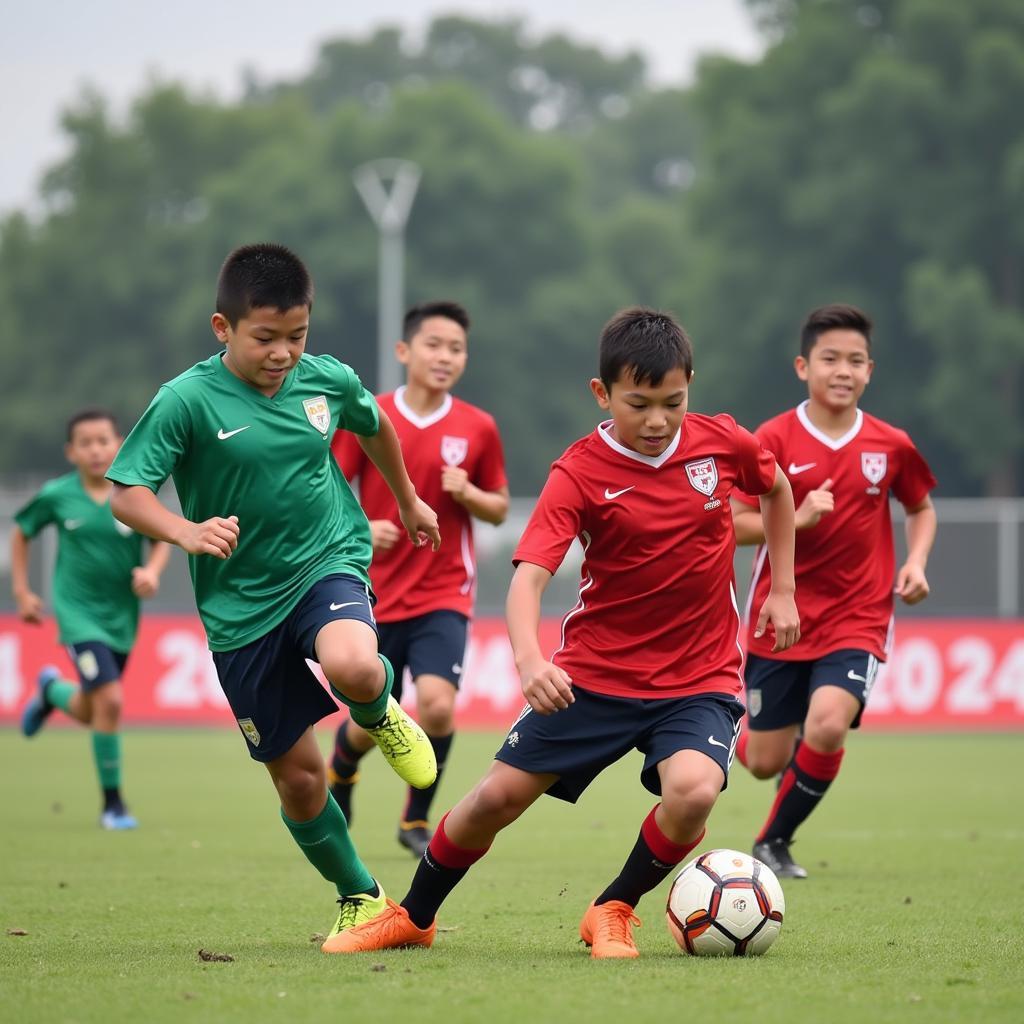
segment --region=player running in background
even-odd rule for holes
[[[377,399],[395,426],[409,475],[418,492],[436,512],[447,545],[435,555],[424,549],[410,550],[405,543],[394,496],[351,432],[338,431],[331,446],[348,481],[358,480],[360,503],[370,522],[374,552],[370,569],[381,650],[395,668],[393,694],[399,701],[406,665],[416,689],[418,720],[433,745],[437,763],[437,781],[423,790],[410,787],[398,830],[398,841],[419,858],[430,840],[429,812],[453,742],[455,699],[463,667],[468,627],[473,610],[476,579],[472,518],[499,525],[507,514],[509,497],[500,436],[492,416],[450,394],[466,369],[469,315],[458,303],[439,301],[414,306],[404,315],[403,338],[396,345],[396,357],[406,368],[406,385]],[[338,728],[328,774],[331,791],[352,825],[352,795],[360,760],[374,743],[365,730],[348,717]]]
[[[789,476],[797,505],[796,577],[802,636],[798,648],[776,652],[755,629],[749,630],[745,671],[749,729],[739,738],[738,757],[758,779],[784,772],[772,807],[752,851],[781,877],[805,878],[806,872],[789,853],[794,833],[816,807],[840,769],[848,730],[858,727],[881,661],[886,659],[893,621],[893,591],[907,604],[915,604],[929,595],[925,569],[936,531],[936,516],[929,494],[937,481],[905,432],[861,411],[857,405],[872,375],[871,321],[853,306],[830,305],[811,311],[802,328],[800,354],[795,361],[796,375],[807,383],[809,398],[796,408],[763,423],[755,433]],[[765,534],[757,500],[736,492],[733,503],[736,538],[740,544],[764,544]],[[890,494],[905,506],[908,555],[897,573],[889,505]],[[773,574],[761,547],[756,557],[750,599],[755,608],[770,590]]]
[[[195,595],[221,685],[253,759],[265,764],[279,797],[283,822],[306,857],[339,891],[338,930],[385,909],[383,891],[357,856],[340,809],[328,793],[324,761],[311,726],[338,709],[305,662],[318,661],[334,694],[372,735],[395,770],[411,785],[428,786],[435,780],[434,756],[427,738],[390,696],[393,673],[386,659],[379,656],[368,575],[371,547],[368,523],[329,450],[336,427],[355,432],[395,493],[404,527],[414,543],[440,542],[435,515],[418,497],[407,475],[394,429],[351,369],[331,356],[305,354],[313,294],[312,280],[301,259],[281,245],[261,244],[234,249],[220,271],[212,328],[224,349],[161,387],[107,474],[116,483],[112,504],[116,515],[142,533],[177,544],[187,552]],[[160,504],[155,492],[172,474],[184,515],[175,514]]]
[[[55,708],[91,729],[94,762],[103,798],[100,825],[107,830],[121,830],[137,828],[137,821],[128,811],[121,792],[122,761],[120,727],[123,671],[136,638],[140,599],[155,595],[170,553],[169,545],[154,542],[143,564],[143,537],[114,518],[110,505],[112,486],[104,477],[123,440],[114,415],[106,410],[92,408],[79,411],[68,423],[65,455],[75,470],[44,485],[40,492],[16,513],[11,539],[11,580],[18,613],[23,622],[40,623],[44,613],[42,600],[29,586],[29,552],[31,540],[50,524],[58,531],[57,559],[53,579],[53,601],[60,642],[65,645],[80,678],[77,684],[62,678],[57,667],[46,667],[39,673],[38,692],[23,709],[22,734],[35,737]]]
[[[344,953],[434,942],[437,909],[470,867],[486,853],[496,835],[544,793],[573,803],[602,770],[637,748],[645,754],[640,782],[661,800],[648,814],[621,871],[584,913],[579,933],[595,958],[637,957],[631,929],[640,897],[660,884],[703,839],[706,820],[727,779],[736,732],[742,715],[738,613],[733,578],[734,537],[728,497],[735,484],[761,496],[776,578],[758,619],[760,633],[771,627],[775,650],[787,649],[800,635],[792,583],[794,511],[790,488],[772,455],[730,417],[686,414],[693,359],[690,341],[673,318],[649,309],[627,309],[614,316],[601,333],[599,378],[589,382],[598,404],[611,418],[567,449],[554,466],[516,551],[506,610],[510,639],[528,705],[512,727],[486,777],[440,821],[401,907],[391,901],[385,914],[330,939],[324,949]],[[563,619],[563,643],[549,660],[539,646],[541,595],[576,538],[585,550],[578,603]]]

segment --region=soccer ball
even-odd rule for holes
[[[721,849],[704,853],[686,864],[675,877],[668,896],[666,913],[669,930],[682,950],[687,954],[701,956],[738,956],[763,954],[773,944],[781,929],[785,908],[783,891],[775,874],[762,862],[738,851]]]

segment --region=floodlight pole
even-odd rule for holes
[[[404,232],[421,176],[419,165],[407,160],[384,158],[361,165],[353,171],[354,184],[379,231],[377,375],[376,390],[378,394],[395,390],[401,383],[400,368],[394,357],[393,346],[401,337],[404,308]]]

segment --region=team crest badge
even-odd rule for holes
[[[719,480],[717,467],[714,457],[686,463],[684,467],[689,481],[693,488],[708,497],[713,495]]]
[[[887,455],[882,453],[861,452],[861,464],[862,472],[871,485],[866,492],[870,494],[876,494],[880,493],[877,485],[884,479],[887,471]]]
[[[752,689],[748,691],[748,710],[750,717],[757,717],[762,709],[762,694],[760,689]]]
[[[86,650],[77,656],[77,666],[83,677],[88,680],[93,680],[97,678],[100,672],[98,661],[94,652],[90,650]]]
[[[441,441],[441,457],[445,464],[452,467],[459,466],[465,459],[468,453],[468,438],[444,435]]]
[[[251,718],[237,719],[242,732],[249,741],[254,747],[258,747],[261,739],[259,732]]]
[[[315,398],[304,400],[303,405],[307,418],[312,426],[325,436],[327,435],[331,421],[331,416],[326,397],[322,395]]]

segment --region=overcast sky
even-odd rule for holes
[[[59,124],[60,110],[73,100],[85,82],[94,86],[121,111],[154,75],[231,98],[239,93],[242,68],[252,68],[261,79],[298,76],[310,67],[320,41],[337,36],[365,36],[381,23],[398,24],[414,39],[435,15],[456,12],[488,17],[521,16],[537,34],[556,29],[617,54],[636,48],[646,57],[656,82],[688,82],[697,56],[710,50],[750,59],[760,51],[760,42],[741,0],[634,0],[614,4],[591,0],[375,0],[353,3],[339,0],[119,0],[24,0],[5,6],[0,43],[0,118],[5,143],[0,161],[0,211],[30,205],[43,169],[62,156],[65,147]]]

